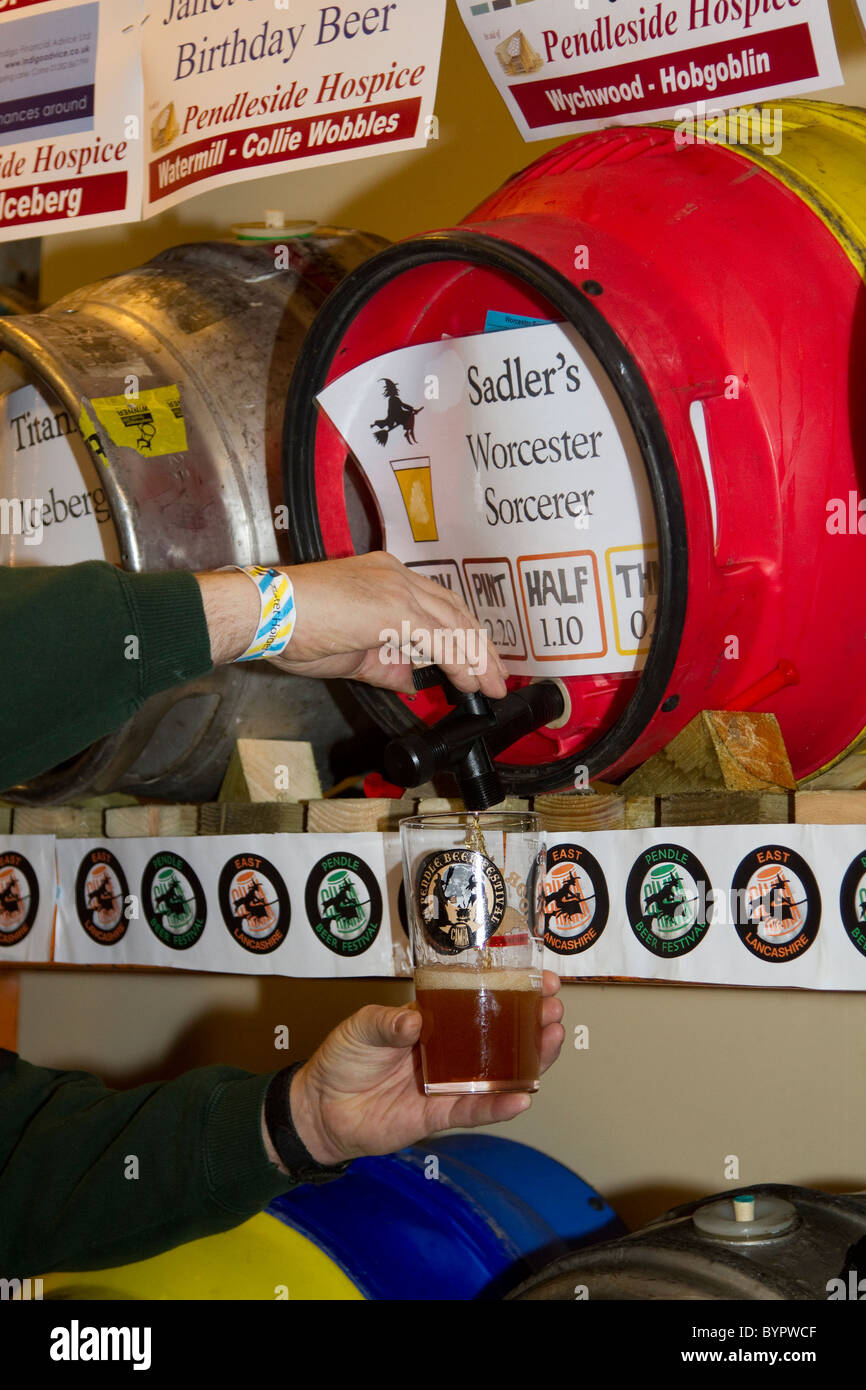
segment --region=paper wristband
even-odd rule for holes
[[[260,566],[232,566],[249,577],[259,591],[261,610],[257,633],[247,650],[235,660],[240,662],[276,656],[283,652],[291,639],[295,623],[296,613],[291,580],[284,574],[272,568]]]

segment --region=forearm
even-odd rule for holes
[[[94,561],[68,567],[0,568],[0,650],[4,655],[4,678],[0,704],[0,791],[34,776],[79,752],[130,718],[149,696],[200,675],[211,668],[210,641],[199,587],[190,573],[128,574],[106,563]]]
[[[100,1268],[142,1259],[182,1243],[238,1225],[293,1184],[271,1161],[260,1118],[271,1075],[258,1076],[229,1067],[207,1067],[172,1080],[115,1093],[89,1074],[34,1067],[11,1054],[0,1052],[0,1277],[25,1277],[59,1269]]]

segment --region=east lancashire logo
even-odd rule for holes
[[[148,862],[143,873],[141,893],[142,910],[150,928],[160,941],[172,950],[187,950],[198,942],[206,925],[206,900],[202,886],[192,867],[178,854],[166,850],[155,854]]]
[[[711,886],[705,868],[693,853],[681,845],[666,843],[652,846],[639,855],[629,874],[626,890],[626,908],[631,928],[643,946],[658,957],[674,958],[687,954],[698,946],[708,930],[708,916],[713,899]]]
[[[325,856],[315,864],[308,878],[305,893],[305,905],[309,921],[316,935],[330,951],[347,958],[363,953],[372,945],[380,928],[382,919],[382,896],[375,876],[367,864],[356,855],[346,852],[337,852]]]
[[[544,943],[550,950],[561,955],[573,955],[587,950],[598,941],[607,922],[609,911],[609,896],[603,872],[596,858],[582,846],[571,844],[559,844],[548,848],[543,889]]]
[[[29,933],[35,921],[39,904],[39,888],[36,875],[28,860],[18,853],[11,851],[0,855],[0,950],[18,945]]]
[[[798,853],[786,846],[775,844],[763,844],[748,854],[739,863],[732,882],[732,901],[735,927],[740,940],[753,955],[768,962],[783,963],[801,956],[815,940],[821,920],[821,899],[817,881],[808,864]]]
[[[223,918],[232,936],[245,950],[258,955],[269,953],[277,949],[288,936],[290,917],[289,895],[282,877],[272,864],[262,856],[248,853],[234,855],[221,870],[218,888],[219,904]]]
[[[495,864],[479,851],[468,849],[453,849],[434,852],[422,861],[417,878],[416,899],[425,937],[439,954],[452,955],[468,949],[480,949],[492,937],[504,919],[507,902],[507,891],[503,875]]]
[[[127,879],[120,863],[108,849],[100,847],[89,851],[80,864],[77,876],[75,897],[77,914],[81,925],[88,936],[99,945],[111,946],[120,941],[127,931],[129,921],[126,910],[129,895]]]

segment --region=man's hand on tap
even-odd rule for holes
[[[365,555],[283,568],[293,584],[296,612],[295,630],[283,654],[272,659],[272,664],[289,673],[324,678],[349,678],[397,691],[413,693],[412,656],[407,646],[397,650],[406,632],[429,644],[435,661],[459,690],[503,698],[507,671],[492,642],[458,596],[382,551]],[[255,588],[241,572],[228,570],[198,574],[215,665],[235,660],[246,650],[256,633],[260,610]]]

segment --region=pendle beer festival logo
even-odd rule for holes
[[[165,850],[157,853],[148,861],[142,877],[141,894],[142,908],[150,929],[163,944],[173,950],[185,950],[197,944],[205,928],[207,912],[204,890],[195,872],[185,859],[172,851]]]
[[[290,923],[290,906],[288,890],[280,874],[268,860],[257,854],[241,853],[233,856],[222,868],[218,886],[218,898],[223,919],[234,940],[246,950],[257,955],[267,954],[277,949],[287,937]]]
[[[708,930],[713,894],[707,872],[697,856],[681,845],[669,843],[652,846],[638,856],[629,874],[626,890],[626,904],[629,923],[640,943],[654,955],[670,959],[687,954],[698,946]]]
[[[0,950],[18,945],[29,933],[35,921],[39,904],[39,889],[37,877],[29,861],[16,851],[0,854]]]
[[[866,850],[856,856],[844,874],[840,892],[840,914],[845,931],[852,944],[861,954],[866,955]]]
[[[363,953],[373,944],[382,923],[382,895],[376,878],[369,866],[354,853],[336,852],[319,859],[310,872],[305,889],[305,906],[309,922],[319,940],[335,954],[347,958]]]

